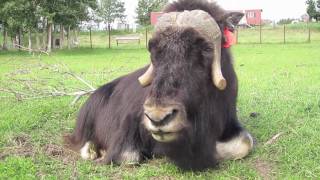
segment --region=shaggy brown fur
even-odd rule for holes
[[[217,164],[215,153],[215,147],[216,141],[224,142],[236,136],[243,130],[237,119],[236,113],[237,79],[235,74],[229,49],[222,49],[221,59],[222,63],[222,71],[228,83],[227,87],[223,92],[213,86],[211,77],[212,45],[191,28],[169,28],[156,34],[149,42],[149,48],[152,62],[155,67],[154,79],[151,85],[144,88],[139,84],[137,79],[146,71],[146,67],[119,78],[99,88],[87,101],[81,109],[77,120],[77,124],[73,134],[66,138],[69,145],[75,149],[81,148],[88,140],[95,144],[97,150],[106,150],[106,156],[103,160],[104,163],[119,163],[123,162],[122,156],[124,152],[136,152],[139,156],[139,161],[157,155],[164,155],[168,157],[179,167],[184,169],[201,170],[213,167]],[[169,99],[183,104],[187,115],[187,122],[192,125],[182,131],[178,140],[170,143],[161,143],[154,140],[144,126],[142,122],[144,114],[143,104],[146,98],[153,98],[160,104]],[[207,11],[222,24],[224,23],[222,17],[227,13],[213,3],[202,1],[181,0],[166,7],[165,12],[198,9]]]

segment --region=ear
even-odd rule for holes
[[[237,26],[243,17],[244,15],[244,13],[238,12],[231,12],[227,13],[227,14],[223,16],[222,22],[224,23],[225,27],[230,28],[228,29],[232,31],[236,28],[234,27]]]

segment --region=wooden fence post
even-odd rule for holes
[[[239,29],[240,28],[236,28],[236,44],[240,43],[239,42],[239,38],[238,40],[239,35],[238,37]]]
[[[308,43],[311,43],[311,30],[309,25],[309,21],[308,23]]]
[[[90,44],[91,50],[93,48],[92,41],[91,26],[89,29],[90,40]]]
[[[284,44],[286,44],[286,25],[284,23]]]
[[[148,30],[146,26],[145,33],[145,38],[146,48],[148,48]]]
[[[260,33],[259,31],[260,40],[260,44],[262,44],[262,24],[260,19],[260,24],[259,29]]]
[[[108,37],[109,41],[108,39],[108,46],[110,50],[111,47],[111,26],[112,25],[108,24]]]

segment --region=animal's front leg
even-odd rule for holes
[[[113,163],[118,164],[128,164],[132,165],[133,164],[137,164],[142,161],[142,154],[137,145],[137,142],[133,140],[129,137],[128,136],[124,137],[122,133],[113,138],[113,139],[106,151],[102,150],[100,151],[101,157],[96,160],[96,163],[101,164],[109,164]]]
[[[216,144],[216,158],[220,160],[234,160],[241,159],[248,155],[253,148],[253,141],[252,136],[246,131],[244,130],[241,132],[236,136],[225,142],[219,142],[219,140]]]
[[[98,156],[97,150],[95,146],[92,141],[87,141],[84,145],[80,150],[80,154],[83,159],[88,160],[93,160],[97,158]]]
[[[115,155],[108,156],[106,151],[105,150],[101,150],[100,153],[101,155],[102,156],[94,161],[98,164],[112,164],[110,163],[121,164],[134,165],[139,164],[139,163],[142,159],[140,153],[137,151],[125,151],[119,154]]]

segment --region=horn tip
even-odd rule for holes
[[[145,87],[149,85],[151,83],[144,77],[142,76],[138,78],[138,80],[141,86]]]
[[[227,83],[225,79],[221,79],[217,82],[216,87],[220,90],[225,90],[225,89],[227,85]]]

